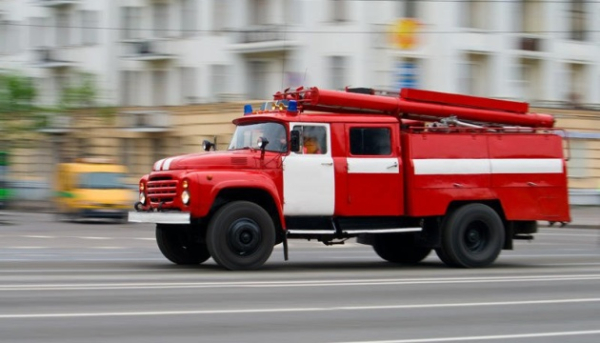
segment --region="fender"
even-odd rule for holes
[[[280,195],[282,192],[282,186],[281,181],[279,186],[275,183],[276,177],[273,175],[268,175],[263,172],[239,171],[226,171],[217,170],[213,171],[204,171],[192,173],[187,175],[190,179],[195,179],[199,187],[199,195],[200,199],[197,206],[191,207],[192,217],[203,217],[207,216],[217,197],[220,192],[226,189],[243,188],[251,188],[265,191],[270,195],[274,202],[283,228],[285,229],[285,223],[283,215],[283,201]]]

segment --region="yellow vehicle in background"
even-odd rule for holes
[[[113,219],[126,222],[128,210],[132,202],[132,193],[125,182],[127,171],[126,167],[103,159],[88,158],[78,160],[74,163],[63,163],[58,165],[56,185],[55,206],[58,218],[71,220],[89,218],[100,218]]]

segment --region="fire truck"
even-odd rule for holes
[[[420,262],[433,251],[448,266],[470,268],[490,266],[504,249],[512,249],[514,239],[532,239],[539,221],[570,222],[563,140],[564,132],[555,128],[553,116],[530,112],[527,103],[406,88],[395,94],[354,87],[341,91],[302,87],[277,92],[271,102],[258,111],[246,104],[243,115],[232,122],[237,126],[227,151],[215,151],[213,142],[204,141],[204,152],[160,159],[139,182],[139,199],[129,217],[130,222],[156,223],[157,246],[167,259],[177,264],[200,264],[212,257],[217,264],[229,270],[258,269],[269,259],[275,245],[283,244],[284,259],[288,260],[288,239],[306,239],[333,245],[354,237],[358,243],[371,245],[378,256],[391,263],[412,264]]]

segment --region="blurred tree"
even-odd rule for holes
[[[39,106],[36,102],[37,91],[32,79],[12,70],[4,73],[0,73],[0,151],[10,152],[13,147],[26,146],[28,142],[32,142],[33,135],[39,134],[40,129],[51,128],[57,117],[67,117],[71,119],[78,117],[89,117],[112,118],[115,112],[114,108],[109,106],[97,106],[98,92],[95,74],[87,73],[76,74],[77,81],[62,88],[62,92],[55,106],[47,107]]]
[[[20,133],[31,129],[36,120],[34,101],[37,93],[32,81],[28,78],[16,72],[11,72],[0,74],[0,151],[8,151],[14,144],[16,139]]]

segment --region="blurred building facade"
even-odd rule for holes
[[[340,89],[346,86],[366,86],[389,90],[410,87],[527,101],[540,111],[557,114],[558,126],[569,129],[571,154],[569,165],[570,185],[574,192],[600,200],[600,121],[596,110],[600,109],[600,22],[592,20],[600,15],[600,3],[580,0],[551,1],[523,0],[489,1],[334,0],[0,0],[0,69],[21,71],[35,82],[40,106],[56,104],[62,90],[86,73],[96,75],[98,90],[97,104],[118,108],[112,121],[80,115],[55,116],[40,134],[40,143],[33,149],[20,149],[11,168],[19,178],[42,180],[57,161],[90,154],[112,157],[130,166],[134,177],[147,172],[155,160],[168,155],[198,151],[202,137],[217,137],[222,145],[234,129],[230,121],[242,111],[238,101],[267,99],[277,90],[301,85]]]

